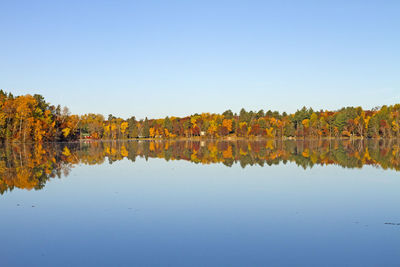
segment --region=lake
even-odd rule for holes
[[[2,214],[0,223],[2,240],[0,244],[1,266],[300,266],[400,266],[400,148],[398,140],[331,140],[280,141],[274,140],[234,141],[110,141],[26,145],[8,144],[0,147],[0,207]]]

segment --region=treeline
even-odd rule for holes
[[[41,190],[49,179],[57,177],[65,177],[69,175],[71,168],[78,164],[94,165],[115,162],[125,158],[133,162],[140,158],[159,158],[167,160],[184,160],[199,164],[210,164],[221,163],[229,167],[239,163],[242,168],[255,165],[260,166],[266,166],[292,162],[305,169],[318,165],[337,165],[347,168],[362,168],[365,164],[391,170],[400,171],[400,143],[398,139],[366,140],[325,140],[321,139],[293,140],[266,139],[250,141],[241,140],[233,141],[220,140],[204,141],[179,141],[175,140],[159,141],[154,140],[136,141],[80,142],[69,143],[29,144],[6,144],[0,151],[0,194],[17,188],[31,190]]]
[[[161,138],[200,137],[208,138],[237,137],[249,138],[253,137],[274,138],[400,138],[400,104],[378,108],[371,110],[364,110],[360,107],[349,107],[334,111],[314,111],[313,109],[304,107],[293,114],[281,113],[277,111],[266,111],[261,110],[257,112],[242,110],[238,114],[228,110],[221,114],[202,113],[181,118],[177,117],[169,117],[158,119],[150,119],[138,120],[134,117],[123,119],[110,115],[106,118],[100,114],[71,115],[67,108],[56,107],[45,102],[42,96],[38,95],[32,96],[28,95],[15,97],[0,90],[0,140],[25,142],[30,141],[61,141],[76,140],[80,138],[103,139]]]
[[[19,96],[14,96],[10,93],[6,93],[0,89],[0,141],[36,142],[51,141],[67,141],[79,139],[79,127],[80,117],[77,115],[71,115],[68,109],[69,108],[51,105],[45,101],[41,95],[36,94],[33,96],[29,95]]]
[[[282,113],[270,111],[265,112],[261,110],[257,112],[242,110],[237,114],[229,110],[221,114],[201,113],[182,118],[176,117],[167,117],[162,119],[138,120],[134,117],[124,120],[110,115],[106,121],[101,115],[92,114],[84,115],[81,122],[81,131],[94,138],[118,139],[133,138],[166,138],[189,137],[205,137],[209,138],[232,137],[295,138],[342,138],[400,138],[400,103],[392,106],[384,106],[378,109],[370,110],[364,110],[360,107],[349,107],[336,111],[316,111],[304,107],[293,114]]]

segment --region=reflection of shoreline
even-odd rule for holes
[[[366,141],[371,140],[395,140],[400,141],[400,137],[384,138],[368,138],[356,136],[357,137],[321,137],[317,138],[307,137],[293,137],[271,138],[261,136],[247,137],[228,136],[212,138],[208,137],[195,136],[193,137],[180,137],[168,138],[158,137],[150,138],[152,137],[144,138],[139,138],[117,139],[80,139],[76,142],[86,142],[111,141],[164,141],[162,142],[171,141],[265,141],[269,140],[286,141],[298,141],[309,140],[307,141],[329,140],[333,141],[338,140],[342,141],[347,140],[349,141],[362,140]]]
[[[367,140],[324,140],[320,139],[290,140],[269,139],[257,140],[234,140],[212,140],[125,140],[117,141],[113,140],[105,141],[86,140],[82,142],[33,144],[7,144],[0,148],[0,193],[17,188],[30,190],[43,188],[46,182],[51,178],[67,176],[74,165],[79,164],[93,165],[102,164],[106,161],[110,163],[126,158],[134,162],[137,157],[144,158],[161,158],[167,160],[184,160],[196,163],[207,164],[221,163],[229,167],[235,164],[239,164],[243,167],[255,165],[263,166],[291,162],[305,169],[318,165],[324,166],[333,164],[346,168],[360,168],[365,165],[370,165],[382,168],[400,171],[400,155],[399,140],[393,139]]]

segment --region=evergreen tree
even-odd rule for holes
[[[146,117],[144,122],[142,135],[147,138],[150,136],[150,130],[149,132],[150,128],[149,122],[147,118],[148,117]]]

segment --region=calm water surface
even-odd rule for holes
[[[0,222],[2,240],[0,244],[1,266],[300,266],[400,266],[400,218],[400,153],[397,141],[378,141],[338,142],[319,141],[289,142],[266,141],[240,142],[104,142],[38,145],[34,146],[8,145],[0,148],[0,208],[2,215]]]

